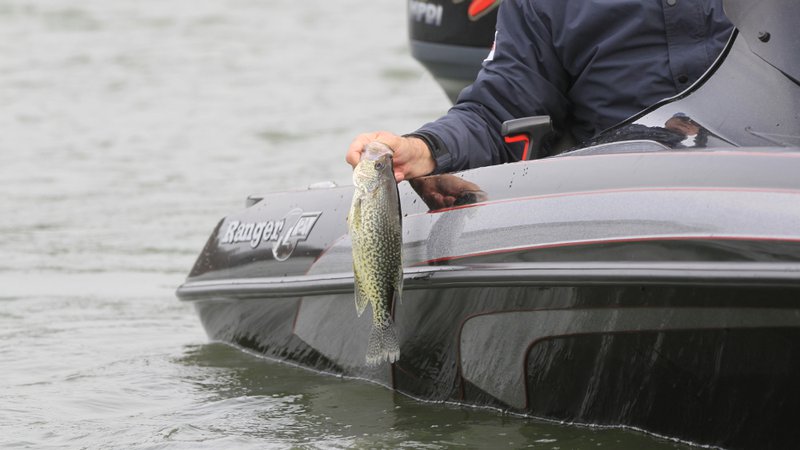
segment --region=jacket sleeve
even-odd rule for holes
[[[499,132],[504,121],[527,116],[549,114],[555,123],[562,123],[567,114],[568,102],[565,93],[569,87],[568,77],[553,47],[549,22],[534,11],[532,0],[505,0],[499,8],[494,51],[484,62],[475,82],[461,92],[455,105],[442,117],[421,127],[414,134],[427,140],[437,164],[435,174],[520,160],[521,149],[515,149],[505,143]]]

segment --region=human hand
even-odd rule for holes
[[[395,178],[397,182],[431,174],[435,168],[435,162],[425,142],[415,137],[402,137],[386,131],[377,131],[358,135],[349,146],[346,156],[346,161],[354,168],[359,162],[365,145],[373,141],[378,141],[390,147],[394,152],[392,158]]]

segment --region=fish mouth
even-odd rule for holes
[[[381,142],[377,141],[372,141],[364,146],[364,151],[362,152],[360,160],[377,161],[385,155],[389,155],[390,159],[393,155],[393,150],[387,145]]]

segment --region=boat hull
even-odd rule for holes
[[[399,185],[403,211],[405,280],[402,300],[392,308],[402,352],[398,362],[371,367],[364,362],[372,314],[357,316],[353,291],[351,249],[345,219],[353,187],[284,192],[252,199],[251,206],[220,221],[185,284],[178,289],[179,298],[193,302],[210,337],[309,368],[369,380],[420,399],[486,406],[564,422],[632,427],[693,442],[730,448],[781,448],[800,437],[788,421],[800,400],[795,381],[800,375],[800,239],[800,153],[765,149],[743,149],[564,156],[438,176]],[[453,203],[437,205],[442,190],[453,192],[453,185],[462,190]]]
[[[797,287],[665,286],[634,283],[622,286],[559,283],[551,286],[461,287],[409,290],[393,312],[403,355],[395,364],[372,368],[363,364],[370,327],[369,319],[355,318],[352,294],[283,298],[197,301],[195,306],[210,337],[318,370],[371,380],[419,399],[495,407],[506,411],[574,423],[633,427],[666,436],[729,448],[784,448],[799,437],[791,422],[800,392],[795,381],[800,373],[800,356],[795,345],[800,337],[800,313]]]

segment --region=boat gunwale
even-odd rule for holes
[[[729,262],[579,262],[510,263],[412,267],[404,269],[404,291],[451,288],[553,286],[601,286],[618,285],[677,286],[800,287],[800,263]],[[178,287],[177,296],[183,301],[297,297],[347,294],[353,292],[353,272],[286,277],[270,277],[188,281]]]

